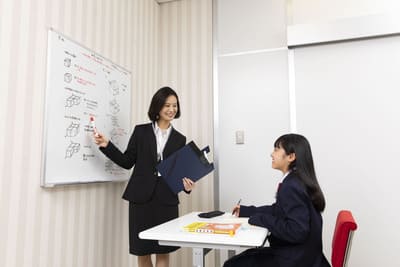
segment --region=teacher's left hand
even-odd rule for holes
[[[184,187],[186,191],[192,191],[193,187],[194,189],[195,183],[195,182],[190,179],[185,177],[185,178],[182,179]]]

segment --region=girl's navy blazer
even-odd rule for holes
[[[279,187],[276,198],[276,202],[272,205],[258,207],[250,206],[240,206],[240,217],[249,217],[249,223],[255,225],[267,228],[270,232],[268,239],[270,246],[265,249],[262,253],[266,255],[265,259],[267,263],[270,258],[274,263],[278,262],[280,267],[297,267],[301,266],[310,267],[321,267],[330,266],[327,260],[323,254],[322,243],[322,218],[320,213],[315,209],[309,196],[304,186],[294,171],[289,174],[283,181]],[[267,265],[265,266],[277,266],[275,264]]]

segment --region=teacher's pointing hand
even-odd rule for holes
[[[101,147],[106,147],[108,144],[109,140],[102,134],[98,132],[97,131],[95,135],[94,133],[94,137],[95,143]]]

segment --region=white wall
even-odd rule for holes
[[[400,63],[398,46],[399,42],[398,37],[391,37],[295,49],[294,64],[301,73],[296,73],[296,85],[298,130],[307,133],[314,145],[314,151],[316,155],[316,164],[327,199],[327,209],[324,215],[325,222],[324,233],[324,247],[331,254],[331,241],[336,213],[341,209],[351,209],[360,227],[355,234],[349,264],[351,266],[399,266],[400,235],[396,228],[400,221],[400,217],[396,211],[399,202],[397,190],[399,182],[392,167],[396,166],[399,128],[395,114],[399,113],[393,100],[399,98],[397,73],[395,71]],[[381,18],[376,16],[381,14],[388,18],[400,10],[400,3],[396,1],[325,1],[322,5],[321,1],[304,2],[293,0],[288,21],[296,25],[304,23],[323,23],[343,18]],[[378,30],[382,25],[395,24],[397,20],[377,25]],[[322,126],[316,132],[314,125]],[[323,112],[313,112],[316,108]]]
[[[359,227],[354,236],[353,240],[349,266],[400,266],[400,257],[398,253],[400,248],[398,228],[400,217],[397,212],[400,199],[397,189],[400,185],[395,168],[397,164],[397,150],[400,146],[400,124],[396,122],[400,113],[400,106],[396,104],[400,96],[398,85],[400,81],[397,71],[400,66],[400,36],[300,48],[295,49],[297,122],[298,131],[306,135],[312,144],[317,172],[327,200],[327,207],[324,213],[324,243],[327,253],[332,253],[330,248],[338,210],[350,209]]]
[[[289,25],[303,24],[308,23],[319,23],[326,22],[337,19],[377,14],[393,13],[397,14],[400,9],[400,2],[396,0],[384,0],[380,1],[374,0],[332,0],[328,1],[314,0],[287,0],[288,13],[287,20]]]
[[[271,168],[270,154],[273,148],[273,143],[278,136],[289,131],[288,61],[286,43],[286,10],[285,1],[281,0],[266,1],[262,0],[218,0],[216,13],[215,60],[217,69],[214,84],[216,107],[214,111],[215,128],[214,141],[218,156],[217,161],[219,209],[229,212],[240,198],[243,204],[251,204],[262,205],[273,201],[277,183],[282,175]],[[235,144],[235,131],[244,131],[244,144]],[[225,250],[221,252],[220,266],[227,257]]]
[[[394,167],[397,156],[392,146],[398,147],[397,134],[399,130],[394,117],[398,112],[390,99],[398,99],[398,92],[388,87],[398,84],[393,70],[398,69],[396,62],[388,68],[389,61],[398,59],[396,49],[392,38],[381,39],[379,45],[360,50],[327,50],[327,55],[318,50],[314,59],[309,59],[307,54],[294,53],[294,68],[296,72],[291,73],[286,59],[274,61],[275,82],[285,78],[279,90],[288,90],[280,96],[292,96],[288,83],[285,88],[284,82],[292,81],[296,94],[293,118],[288,109],[273,109],[273,115],[269,114],[274,106],[266,100],[263,108],[257,109],[258,99],[267,97],[268,90],[253,91],[254,84],[262,85],[270,73],[257,77],[257,73],[266,71],[265,65],[249,65],[250,52],[262,62],[263,52],[271,51],[274,46],[265,46],[270,32],[268,23],[252,23],[258,20],[258,12],[263,12],[266,17],[274,16],[267,13],[282,5],[276,1],[267,1],[273,5],[266,8],[267,2],[227,1],[219,0],[217,45],[226,45],[217,49],[218,82],[216,87],[218,98],[218,109],[215,140],[218,146],[218,158],[219,200],[223,209],[233,205],[236,199],[244,195],[258,203],[265,199],[264,203],[272,202],[276,184],[275,174],[266,172],[269,160],[267,143],[273,142],[271,134],[276,132],[275,137],[284,129],[282,123],[289,120],[287,128],[297,121],[297,131],[309,137],[313,150],[320,182],[327,199],[327,209],[323,214],[325,227],[323,235],[325,255],[330,259],[333,229],[338,209],[352,209],[360,227],[354,238],[350,266],[399,266],[399,258],[396,253],[399,249],[400,236],[395,229],[400,218],[396,212],[398,182]],[[287,15],[285,19],[277,18],[275,23],[294,26],[305,23],[323,23],[343,18],[351,18],[366,15],[392,13],[400,10],[399,1],[312,1],[286,0]],[[252,140],[243,146],[234,144],[234,131],[247,127],[244,115],[246,111],[252,112],[253,118],[264,114],[262,122],[250,129],[245,128],[245,137],[260,139],[260,135],[264,136],[258,147],[251,146]],[[301,54],[304,61],[317,60],[308,64],[314,67],[308,81],[319,75],[330,83],[318,87],[318,91],[310,93],[304,79],[297,71],[311,71],[302,64],[295,65]],[[367,69],[369,73],[344,78],[336,76],[352,72],[358,73],[358,68],[350,64],[363,64],[361,70]],[[337,113],[329,114],[329,121],[318,120],[314,123],[314,118],[323,117],[327,107],[338,107]],[[343,67],[329,61],[325,56],[344,58]],[[376,91],[364,91],[362,84],[367,85],[376,84]],[[350,92],[348,85],[359,83],[358,91]],[[340,112],[341,107],[350,112],[350,118]],[[251,39],[251,33],[268,35]],[[260,163],[259,156],[264,156],[265,166]],[[341,85],[330,87],[335,82],[342,81]],[[378,138],[369,139],[374,132]],[[325,61],[326,67],[316,64]],[[298,92],[296,87],[301,85],[303,89]],[[385,167],[384,161],[389,162],[389,168]],[[252,184],[254,189],[245,192]],[[318,97],[325,104],[319,105]],[[249,45],[252,40],[258,45]],[[239,21],[237,10],[241,10]],[[374,76],[373,72],[379,72],[379,76]],[[366,100],[363,93],[370,95]],[[285,63],[288,69],[281,69]],[[379,41],[365,40],[369,43]],[[282,103],[279,97],[277,103]],[[242,91],[237,90],[241,85]],[[236,39],[232,38],[237,33]]]
[[[256,203],[260,204],[273,200],[273,193],[280,174],[270,168],[270,153],[273,147],[273,143],[276,138],[289,130],[289,114],[287,62],[285,9],[285,1],[271,1],[219,0],[217,7],[216,36],[217,82],[216,86],[218,109],[214,115],[217,125],[215,132],[215,142],[218,147],[219,197],[220,209],[229,211],[241,197],[244,204]],[[235,144],[235,131],[244,131],[245,144]],[[254,185],[258,186],[260,190],[253,191]],[[257,194],[262,188],[266,190],[261,194]]]
[[[264,0],[253,0],[249,1],[239,0],[217,0],[217,38],[216,43],[218,51],[218,56],[239,52],[252,51],[256,51],[262,49],[281,47],[285,45],[286,35],[285,27],[286,25],[286,12],[285,1],[279,0],[266,1]]]

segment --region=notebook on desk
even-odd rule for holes
[[[226,234],[231,236],[235,235],[236,231],[240,228],[241,224],[242,223],[218,223],[198,222],[194,222],[190,224],[185,226],[184,225],[184,230],[188,231],[189,232],[204,233],[219,234]]]

